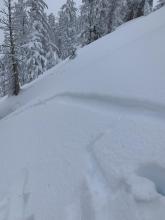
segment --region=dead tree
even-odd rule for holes
[[[1,26],[0,27],[4,32],[5,34],[5,40],[3,45],[5,53],[7,53],[8,62],[10,67],[9,70],[10,70],[9,75],[10,73],[9,79],[10,77],[10,91],[11,95],[18,95],[20,90],[19,75],[18,58],[16,50],[17,47],[15,38],[16,34],[15,34],[17,30],[16,29],[14,14],[14,0],[4,0],[4,8],[1,10],[0,11],[1,16],[0,21]]]

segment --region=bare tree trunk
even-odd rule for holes
[[[12,24],[12,20],[11,5],[11,0],[8,0],[8,8],[9,24],[9,28],[10,44],[10,49],[12,65],[12,73],[13,71],[12,76],[12,95],[18,95],[20,90],[19,77],[18,65],[16,57],[15,47],[14,40]]]

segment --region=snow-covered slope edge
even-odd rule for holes
[[[164,209],[165,203],[165,164],[164,160],[165,150],[165,127],[164,123],[165,117],[165,67],[164,60],[165,52],[164,48],[165,26],[165,7],[147,17],[142,18],[121,27],[115,32],[80,50],[76,59],[62,64],[56,67],[36,82],[24,88],[19,97],[2,100],[0,104],[1,117],[0,128],[0,219],[15,220],[21,219],[32,220],[58,219],[63,220],[130,220],[134,219],[147,220],[164,220],[165,213]],[[16,111],[7,117],[3,117],[14,111]]]

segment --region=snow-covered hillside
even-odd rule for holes
[[[165,8],[162,9],[146,17],[138,19],[122,26],[115,32],[80,50],[76,59],[64,62],[52,69],[38,80],[23,88],[19,97],[3,98],[0,103],[0,220],[95,220],[164,220],[165,216],[165,128],[165,64],[164,60],[165,54],[164,42],[165,36]]]

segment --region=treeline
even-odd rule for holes
[[[73,58],[76,54],[76,48],[84,46],[113,31],[120,25],[128,21],[141,16],[146,15],[152,11],[153,7],[153,0],[82,0],[82,3],[79,9],[77,9],[74,0],[67,0],[66,2],[61,8],[57,16],[52,13],[48,16],[46,13],[47,6],[44,0],[4,0],[4,8],[0,10],[1,17],[0,20],[0,27],[4,32],[4,40],[1,47],[0,70],[0,95],[3,96],[7,94],[18,95],[21,86],[35,79],[45,71],[56,65],[60,60],[64,60],[68,57]],[[164,5],[163,0],[160,1],[161,6]]]

